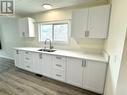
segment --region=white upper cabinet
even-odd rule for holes
[[[87,31],[88,26],[87,21],[88,23],[88,9],[87,8],[85,9],[79,10],[72,13],[72,35],[77,38],[80,38],[78,37],[83,38],[84,38],[85,34],[86,29]]]
[[[108,4],[107,6],[103,6],[95,7],[89,9],[89,13],[88,28],[88,33],[89,31],[88,37],[91,38],[106,38],[107,36],[108,29],[109,15],[110,6]]]
[[[34,19],[28,17],[26,18],[20,18],[19,21],[19,28],[20,36],[23,37],[35,37],[35,30],[34,21],[35,23]]]
[[[100,6],[96,7],[88,8],[80,10],[74,11],[72,15],[72,37],[77,38],[106,38],[108,33],[108,24],[109,20],[110,6],[108,5],[103,5],[105,6]]]
[[[106,74],[106,72],[107,64],[102,62],[92,61],[86,61],[86,64],[85,69],[83,75],[84,73],[83,78],[84,76],[83,81],[83,88],[96,92],[100,93],[101,95],[103,93],[105,80]]]

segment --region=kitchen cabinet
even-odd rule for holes
[[[43,70],[43,75],[48,77],[52,77],[52,55],[46,54],[43,55],[43,60],[44,64],[42,68]]]
[[[85,36],[85,31],[86,31],[88,27],[87,28],[88,24],[87,21],[88,23],[88,8],[87,8],[85,9],[84,9],[73,12],[72,17],[72,36],[74,36],[76,38],[84,38]]]
[[[66,75],[65,77],[66,69],[66,62],[67,58],[62,56],[55,56],[54,54],[53,59],[53,67],[52,72],[53,78],[61,81],[65,82],[65,81]]]
[[[31,54],[33,55],[33,72],[37,74],[43,74],[44,63],[43,54],[41,53],[35,53]]]
[[[33,72],[33,61],[32,52],[26,51],[22,51],[23,53],[23,61],[22,59],[24,67],[25,70]]]
[[[83,78],[83,71],[84,69],[83,64],[83,60],[82,59],[72,58],[67,58],[67,70],[66,75],[67,79],[66,77],[67,83],[80,87],[82,87],[82,86],[83,82],[82,84]]]
[[[106,70],[107,66],[106,64],[102,62],[92,61],[85,60],[73,58],[68,58],[67,63],[67,70],[66,75],[67,79],[67,83],[83,88],[88,90],[102,94],[103,93],[105,80],[106,74]]]
[[[103,63],[104,62],[90,61],[86,61],[86,64],[85,69],[83,75],[84,79],[83,77],[83,88],[96,92],[101,93],[103,93],[105,80],[106,74],[106,72],[107,64]]]
[[[15,66],[19,68],[24,69],[24,65],[22,59],[23,61],[23,52],[19,50],[15,50],[14,53],[15,62]]]
[[[108,24],[109,20],[110,6],[108,5],[103,5],[105,6],[100,6],[96,7],[88,8],[75,11],[72,14],[72,37],[80,39],[78,38],[106,38],[108,33]]]
[[[52,56],[50,55],[39,53],[33,53],[33,61],[34,65],[33,63],[33,69],[34,73],[40,74],[48,77],[51,77],[52,73],[51,75],[52,71]]]
[[[73,85],[78,87],[92,91],[97,93],[102,94],[104,89],[106,73],[107,69],[107,63],[105,62],[91,60],[80,58],[64,56],[49,54],[41,52],[36,52],[21,50],[15,50],[15,66],[22,69],[38,74],[54,79],[60,81]]]
[[[19,21],[19,28],[20,36],[23,37],[35,37],[35,30],[34,21],[35,23],[34,19],[27,17],[25,18],[20,18]]]
[[[61,70],[65,70],[66,66],[66,57],[60,56],[53,56],[53,68],[56,69]]]

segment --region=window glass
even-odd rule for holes
[[[40,37],[41,35],[40,40],[42,41],[46,41],[44,40],[48,39],[52,40],[52,25],[41,25],[41,29],[40,32],[41,30]]]
[[[54,41],[60,42],[59,41],[63,42],[67,42],[68,40],[68,24],[56,24],[58,25],[54,25]]]
[[[39,29],[38,34],[39,32],[38,36],[39,34],[38,38],[39,36],[39,41],[46,41],[44,40],[49,39],[53,42],[62,43],[68,43],[69,39],[69,23],[67,22],[60,23],[62,22],[58,23],[57,21],[57,23],[39,24],[39,26],[38,31]]]

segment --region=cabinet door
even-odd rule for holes
[[[84,74],[83,84],[83,88],[96,92],[100,93],[101,95],[103,92],[104,85],[106,73],[106,68],[107,64],[102,62],[90,61],[86,61],[86,66]]]
[[[83,71],[82,60],[81,59],[71,58],[67,58],[67,68],[66,77],[67,83],[80,87],[82,87]]]
[[[88,38],[106,38],[107,36],[108,30],[109,18],[110,6],[108,5],[106,6],[101,6],[97,7],[89,8],[89,15],[88,26],[88,30],[89,34],[88,32]]]
[[[72,37],[77,38],[84,38],[85,36],[85,31],[87,31],[88,21],[88,9],[86,8],[87,9],[78,10],[73,12],[72,15]]]
[[[28,27],[29,33],[29,37],[35,37],[35,30],[34,21],[35,23],[34,19],[30,18],[28,18]]]
[[[19,19],[19,28],[20,36],[23,37],[28,37],[29,36],[28,29],[28,22],[26,18],[21,18],[23,19]]]
[[[52,66],[53,68],[52,63],[52,55],[44,54],[43,57],[43,61],[41,61],[45,63],[44,64],[42,68],[43,70],[43,75],[48,77],[52,77]]]
[[[16,54],[14,54],[15,60],[15,66],[19,68],[24,69],[24,65],[22,59],[23,59],[23,55],[22,51],[17,50],[16,49],[14,53]]]
[[[27,17],[29,18],[23,18],[19,19],[19,28],[20,36],[23,37],[35,37],[35,33],[34,24],[34,19]]]
[[[42,53],[38,54],[40,53],[33,53],[33,72],[39,74],[43,74],[42,70],[43,68],[43,62],[44,64],[43,59],[43,54]]]

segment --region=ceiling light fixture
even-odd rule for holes
[[[43,6],[42,4],[43,8],[48,9],[52,9],[52,6],[49,4],[43,4]]]

